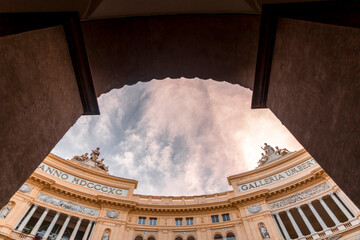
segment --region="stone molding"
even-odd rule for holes
[[[48,204],[55,206],[74,212],[83,214],[97,217],[99,213],[99,210],[94,209],[86,207],[76,204],[71,201],[64,201],[60,199],[53,197],[43,193],[40,193],[37,198],[37,200],[41,201]]]
[[[270,210],[274,210],[282,208],[287,206],[301,201],[310,198],[323,192],[330,188],[330,186],[325,182],[308,189],[301,192],[298,192],[288,197],[269,203],[268,204]]]

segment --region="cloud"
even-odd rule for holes
[[[97,146],[101,146],[101,156],[110,167],[110,174],[126,178],[137,179],[139,183],[136,193],[155,195],[195,195],[219,192],[230,190],[226,177],[255,168],[262,151],[260,147],[265,142],[292,150],[301,149],[300,145],[274,115],[268,109],[250,110],[252,92],[237,85],[210,80],[188,79],[166,79],[161,81],[155,80],[148,82],[124,87],[101,96],[98,100],[101,112],[101,116],[91,116],[81,117],[54,149],[53,153],[64,158],[69,158],[89,151]]]

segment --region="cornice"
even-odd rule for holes
[[[263,189],[234,197],[221,202],[203,203],[184,205],[157,205],[145,204],[130,200],[115,197],[100,195],[94,195],[58,184],[55,181],[45,177],[41,174],[35,173],[30,177],[30,180],[41,185],[43,190],[54,193],[55,195],[62,196],[66,196],[70,198],[87,202],[92,205],[97,203],[101,206],[105,204],[114,207],[120,207],[134,211],[140,211],[152,213],[190,213],[227,209],[235,207],[238,205],[249,204],[261,200],[272,198],[309,183],[315,181],[320,178],[325,178],[327,175],[323,169],[319,168],[314,170],[310,174],[294,180],[286,184],[270,190],[268,189]]]
[[[300,178],[298,178],[286,184],[270,190],[268,189],[263,189],[238,196],[228,200],[234,204],[244,204],[257,201],[262,199],[266,199],[270,197],[274,197],[282,194],[291,190],[312,182],[316,181],[318,179],[325,178],[326,174],[324,170],[320,168],[321,169],[316,169],[309,174],[311,175],[307,175]]]

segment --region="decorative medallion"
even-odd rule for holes
[[[269,208],[270,210],[274,210],[290,205],[295,203],[309,198],[325,191],[331,187],[325,182],[322,183],[313,187],[301,192],[298,192],[290,196],[274,202],[268,203]]]
[[[31,187],[27,184],[23,184],[20,188],[19,191],[25,193],[30,193],[32,191],[33,187]]]
[[[261,212],[263,210],[261,205],[259,204],[260,205],[255,205],[248,207],[248,210],[249,214],[253,214]]]
[[[107,218],[116,219],[119,217],[120,212],[116,212],[115,210],[109,211],[108,209],[106,212],[106,216]]]
[[[37,198],[37,200],[41,201],[45,203],[53,205],[73,212],[80,213],[92,216],[98,216],[99,212],[99,210],[94,209],[86,207],[76,204],[71,201],[67,202],[45,194],[41,192]]]

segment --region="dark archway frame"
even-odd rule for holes
[[[262,108],[267,106],[268,94],[273,58],[273,53],[279,18],[285,18],[303,20],[356,28],[360,26],[359,1],[342,1],[270,5],[264,6],[261,22],[259,16],[235,14],[223,15],[197,15],[146,17],[140,17],[124,19],[101,20],[81,23],[76,13],[18,13],[0,14],[0,36],[4,36],[54,26],[63,26],[83,108],[83,114],[99,114],[96,97],[115,88],[120,88],[126,84],[133,84],[139,81],[148,81],[154,78],[177,77],[190,77],[211,78],[221,81],[225,81],[253,89],[252,108]],[[314,151],[315,146],[311,146],[311,142],[306,135],[293,134],[320,163],[327,172],[336,180],[338,185],[349,195],[356,204],[360,205],[360,191],[355,191],[343,181],[345,172],[336,172],[334,166],[328,163],[327,155],[322,156],[318,151]],[[22,175],[18,177],[12,187],[1,191],[0,205],[4,205],[32,172],[41,159],[29,159],[34,162],[28,169],[24,169]],[[135,42],[134,46],[130,41],[130,51],[124,50],[127,46],[116,45],[117,50],[125,54],[119,56],[117,51],[108,48],[104,50],[101,49],[110,43],[114,27],[118,27],[122,33],[114,33],[114,37],[119,39],[130,34]],[[345,163],[351,163],[359,154],[356,141],[346,143],[355,158],[349,159],[349,154],[342,159]],[[5,152],[1,157],[1,163],[12,161],[19,165],[20,159]],[[53,147],[60,139],[67,129],[60,129],[58,134],[51,143]],[[38,148],[38,156],[46,156],[52,147]],[[359,183],[356,173],[359,168],[353,168],[349,176]],[[359,115],[355,113],[353,122],[359,119]],[[134,66],[139,67],[139,72],[134,71]],[[357,131],[350,134],[350,141]],[[238,50],[237,55],[232,54],[234,49]],[[156,56],[159,60],[153,61],[152,56]],[[186,42],[178,42],[179,37]],[[99,31],[106,35],[98,36]],[[98,39],[107,38],[103,42]],[[274,112],[282,120],[281,116]]]

